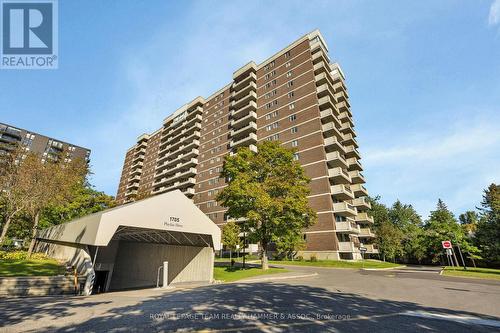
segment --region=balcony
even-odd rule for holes
[[[333,110],[337,110],[336,106],[336,102],[334,98],[328,95],[327,96],[321,97],[318,101],[320,110],[323,110],[329,108]]]
[[[337,168],[330,169],[328,170],[329,176],[329,178],[335,182],[337,184],[349,184],[351,183],[351,179],[348,173],[345,171],[340,167],[335,167]]]
[[[363,244],[363,246],[367,249],[366,253],[372,254],[376,254],[380,252],[379,251],[375,244]]]
[[[354,158],[350,158],[346,160],[347,162],[349,171],[358,170],[358,171],[362,171],[363,170],[361,165],[358,160],[359,159]]]
[[[132,169],[129,174],[131,175],[129,176],[140,175],[142,174],[142,169],[140,168],[134,168],[136,169]]]
[[[350,176],[351,180],[353,184],[361,184],[365,183],[365,179],[363,175],[360,171],[356,170],[354,170],[348,172]]]
[[[236,140],[239,138],[246,136],[250,133],[255,133],[257,129],[257,127],[256,123],[252,121],[248,125],[236,130],[231,130],[230,134],[232,138],[233,138]]]
[[[237,109],[247,104],[251,101],[256,101],[257,99],[257,95],[255,91],[250,91],[248,94],[244,95],[240,98],[231,102],[231,108],[233,109]]]
[[[322,123],[324,124],[328,123],[333,122],[336,127],[340,127],[342,125],[341,124],[336,116],[337,113],[336,110],[329,108],[320,111],[320,115]]]
[[[337,128],[333,122],[331,122],[322,125],[322,129],[324,136],[325,137],[329,137],[334,136],[340,141],[341,141],[345,138],[344,137]]]
[[[355,218],[355,221],[358,223],[374,223],[373,217],[368,215],[366,212],[358,212],[358,214]]]
[[[180,179],[185,178],[189,178],[196,175],[197,172],[195,168],[190,168],[184,171],[180,171],[168,177],[161,174],[154,176],[158,178],[153,184],[155,186],[163,185],[164,184],[174,182]]]
[[[317,43],[311,44],[311,50],[314,50],[318,48],[320,49],[317,52],[313,53],[312,58],[313,63],[316,64],[320,62],[325,62],[323,63],[329,64],[330,62],[330,60],[326,52],[321,45],[321,43],[319,42],[315,42]],[[314,45],[314,49],[313,47]]]
[[[328,153],[334,151],[338,151],[342,153],[345,153],[344,147],[337,138],[338,137],[333,136],[324,139],[325,151]]]
[[[326,156],[327,163],[329,168],[338,167],[343,168],[343,169],[347,168],[347,163],[340,153],[335,151],[336,152],[327,153]]]
[[[313,66],[314,72],[314,73],[316,76],[316,82],[317,80],[322,78],[317,77],[320,75],[323,74],[329,75],[331,69],[329,65],[329,64],[324,61],[320,61]]]
[[[350,113],[349,106],[345,101],[340,101],[342,102],[337,103],[337,108],[342,112],[347,112],[352,118],[352,114]]]
[[[161,172],[157,173],[156,176],[163,176],[167,177],[172,174],[180,170],[184,169],[188,167],[196,167],[198,163],[198,161],[196,158],[192,158],[186,161],[181,161],[177,164],[169,169],[165,169]]]
[[[355,132],[353,128],[349,122],[344,122],[346,123],[342,123],[339,129],[340,131],[343,135],[348,134],[355,134]]]
[[[360,198],[355,198],[352,202],[353,206],[355,206],[358,211],[361,211],[371,209],[371,204],[366,197],[358,197]]]
[[[138,162],[133,163],[131,167],[131,168],[135,169],[133,168],[142,168],[144,164],[143,163],[142,161],[138,161]]]
[[[196,178],[191,177],[185,180],[174,182],[172,185],[168,186],[162,187],[157,191],[172,191],[176,189],[185,189],[186,187],[190,187],[194,186],[196,182],[195,179]]]
[[[359,152],[354,145],[352,145],[345,147],[346,157],[347,158],[352,158],[361,159],[360,153]]]
[[[346,202],[339,202],[337,203],[333,203],[333,210],[335,215],[337,215],[347,217],[354,217],[358,214],[357,210],[353,205]]]
[[[355,252],[358,253],[359,251],[359,249],[355,246],[353,242],[339,242],[339,252],[346,252],[351,253]]]
[[[242,146],[249,146],[247,145],[255,144],[257,141],[257,135],[254,133],[249,133],[249,136],[243,138],[235,141],[236,140],[231,140],[230,145],[231,148],[236,148]]]
[[[324,97],[329,97],[331,101],[335,101],[335,97],[330,87],[327,83],[321,85],[316,88],[317,94],[320,99]]]
[[[350,200],[354,199],[354,194],[352,190],[347,186],[343,184],[340,184],[336,185],[330,186],[331,190],[331,193],[334,198],[340,200]]]
[[[246,85],[241,87],[241,89],[237,91],[233,91],[231,95],[231,96],[233,100],[237,100],[248,94],[252,91],[256,91],[257,90],[257,86],[255,82],[251,81]]]
[[[238,119],[233,119],[230,121],[230,125],[233,129],[237,129],[246,126],[249,122],[254,121],[256,121],[257,117],[257,113],[254,111],[250,111],[250,113],[249,114]]]
[[[368,192],[364,186],[360,184],[354,184],[356,185],[352,185],[351,188],[354,193],[356,197],[368,196]]]
[[[353,233],[357,234],[360,233],[360,229],[358,225],[353,221],[351,220],[347,220],[349,221],[335,222],[336,228],[336,232],[349,233]]]
[[[136,190],[129,190],[131,191],[127,191],[125,194],[125,196],[130,196],[135,195],[139,192]]]
[[[345,102],[348,107],[349,105],[348,98],[346,93],[343,91],[339,91],[334,94],[335,99],[339,102]]]
[[[167,156],[172,158],[169,160],[165,160],[163,157],[160,161],[159,159],[159,163],[155,168],[157,171],[165,168],[170,167],[178,163],[181,159],[196,158],[199,154],[199,150],[195,148],[194,148],[189,151],[180,154],[174,157],[171,156],[173,155],[167,155]]]
[[[354,122],[353,124],[352,116],[347,111],[344,111],[340,112],[338,117],[340,121],[340,122],[344,123],[348,122],[351,126],[352,127],[354,127]]]
[[[141,178],[140,175],[132,175],[132,176],[128,178],[128,180],[129,182],[140,181]]]
[[[257,109],[257,103],[254,101],[250,101],[249,103],[236,110],[234,107],[231,112],[231,114],[230,112],[232,118],[239,118],[243,117],[248,114],[252,111],[256,111]]]
[[[126,189],[138,189],[139,187],[139,183],[138,181],[136,182],[131,183],[126,186]]]
[[[360,238],[374,238],[375,236],[375,234],[369,229],[371,228],[360,228],[360,232],[358,236]]]
[[[353,134],[344,134],[341,139],[343,144],[346,146],[353,145],[357,148],[359,147],[359,146],[355,138],[355,135]]]
[[[244,78],[237,82],[234,82],[232,87],[234,91],[238,91],[243,88],[251,82],[256,81],[257,79],[256,75],[254,72],[250,72],[248,76],[244,77]]]

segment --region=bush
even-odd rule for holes
[[[318,260],[316,256],[317,255],[311,255],[310,257],[310,261],[313,262],[317,262]]]
[[[296,260],[301,261],[303,261],[303,256],[298,256],[297,255]]]
[[[26,260],[27,258],[27,252],[25,251],[0,251],[0,259],[7,260]],[[41,253],[33,253],[31,257],[30,256],[30,260],[39,260],[50,259],[45,254]]]

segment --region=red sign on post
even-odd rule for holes
[[[452,248],[452,244],[451,241],[442,241],[442,247],[445,249],[450,249]]]

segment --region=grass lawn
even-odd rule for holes
[[[264,271],[259,267],[244,268],[239,267],[219,266],[215,266],[214,269],[214,279],[219,280],[226,282],[230,282],[252,277],[263,275],[273,274],[278,273],[285,273],[289,271],[281,268],[270,268]]]
[[[362,261],[333,260],[306,261],[307,260],[299,261],[284,260],[282,261],[270,261],[270,263],[277,264],[293,265],[304,266],[327,267],[338,268],[351,268],[355,269],[366,268],[389,268],[401,266],[400,264],[397,264],[375,260],[367,259],[369,260],[364,260],[364,265]]]
[[[64,274],[65,270],[65,267],[59,264],[56,260],[52,259],[34,259],[30,260],[22,259],[0,259],[0,277],[27,276],[51,276],[55,275]]]
[[[443,275],[450,276],[467,277],[474,278],[493,279],[500,280],[500,269],[480,268],[472,268],[468,267],[466,271],[462,268],[459,268],[447,266],[443,271]]]

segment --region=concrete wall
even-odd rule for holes
[[[65,261],[66,265],[70,265],[76,267],[79,275],[86,275],[92,268],[92,260],[89,254],[88,249],[86,245],[73,244],[59,243],[51,243],[39,242],[37,246],[37,251],[45,253],[49,256],[56,259],[60,260]]]
[[[147,287],[156,286],[158,267],[162,265],[164,261],[169,261],[169,272],[168,277],[169,283],[173,283],[203,281],[212,281],[213,277],[213,249],[209,247],[200,247],[171,245],[144,243],[120,241],[117,253],[110,285],[110,290],[115,290],[129,288]],[[163,278],[160,274],[160,282]]]

